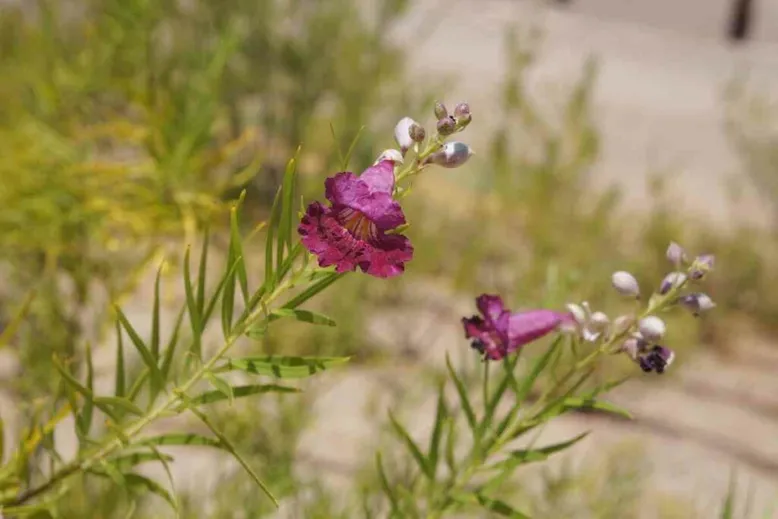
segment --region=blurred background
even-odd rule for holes
[[[417,253],[405,276],[385,282],[354,274],[316,303],[340,324],[335,328],[281,326],[260,345],[264,351],[311,355],[354,355],[353,364],[312,381],[302,396],[254,400],[218,409],[217,417],[284,505],[277,513],[226,455],[189,450],[172,465],[177,489],[185,503],[184,517],[242,518],[269,517],[309,518],[366,517],[381,493],[373,472],[373,454],[383,443],[387,408],[399,409],[414,434],[426,434],[434,418],[430,410],[446,351],[477,367],[458,321],[474,311],[472,297],[484,291],[500,291],[514,308],[587,301],[614,314],[622,305],[609,288],[611,271],[632,270],[645,287],[656,286],[668,269],[663,253],[672,239],[694,252],[714,252],[718,261],[710,292],[719,307],[699,320],[670,317],[669,345],[679,352],[672,371],[663,377],[637,376],[611,397],[636,415],[632,422],[585,414],[561,417],[543,432],[549,442],[592,429],[590,437],[539,470],[527,469],[505,492],[537,518],[713,518],[736,471],[740,500],[751,504],[735,517],[778,517],[778,282],[774,264],[778,230],[778,1],[774,0],[121,0],[1,0],[0,5],[0,316],[5,324],[26,303],[31,311],[12,342],[0,351],[0,414],[12,436],[44,405],[58,380],[48,360],[53,352],[77,359],[88,340],[94,347],[99,383],[110,389],[115,344],[108,301],[120,301],[136,327],[148,334],[154,273],[163,255],[175,265],[206,223],[215,231],[214,266],[223,256],[226,204],[247,188],[246,230],[265,217],[286,162],[301,143],[301,187],[307,200],[320,197],[323,178],[335,171],[339,148],[346,148],[364,124],[350,167],[360,171],[392,143],[392,130],[398,118],[409,115],[432,130],[432,101],[470,102],[474,121],[462,137],[477,153],[462,169],[425,171],[405,204]],[[87,485],[64,500],[61,518],[126,518],[128,504],[108,487]],[[176,268],[168,269],[165,315],[173,321],[184,297]],[[617,359],[602,368],[602,378],[635,371]],[[167,517],[164,507],[152,497],[141,517]],[[68,425],[58,432],[60,445],[76,444]],[[261,278],[259,239],[255,275]]]

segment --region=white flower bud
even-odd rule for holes
[[[461,142],[448,142],[439,150],[428,157],[427,161],[447,168],[455,168],[460,166],[467,162],[474,152],[469,146]]]
[[[612,286],[622,295],[632,297],[639,297],[640,293],[640,287],[635,277],[627,271],[618,271],[612,274]]]
[[[666,254],[668,261],[676,267],[687,261],[687,256],[685,250],[677,243],[673,241],[669,245]]]
[[[610,323],[609,319],[605,313],[598,311],[592,314],[590,320],[592,327],[593,328],[599,331],[605,330]]]
[[[413,145],[415,141],[411,138],[410,131],[411,127],[414,125],[420,126],[411,117],[403,117],[396,125],[394,129],[394,138],[400,148],[400,150],[403,156]]]
[[[581,326],[585,325],[588,319],[585,310],[579,305],[570,303],[566,305],[566,306],[569,311],[572,315],[577,324]]]
[[[612,330],[612,335],[620,335],[628,331],[633,324],[636,319],[631,315],[621,315],[614,320]]]
[[[373,165],[376,165],[382,161],[387,160],[392,162],[396,165],[397,164],[403,164],[404,162],[403,156],[401,152],[395,149],[387,149],[382,152],[375,161]]]
[[[706,294],[702,293],[694,293],[680,297],[679,301],[682,305],[692,311],[692,313],[696,316],[703,312],[710,310],[716,306],[715,302]]]
[[[641,336],[650,342],[656,342],[660,340],[665,333],[666,329],[665,323],[659,318],[655,316],[647,316],[638,322],[638,328]]]

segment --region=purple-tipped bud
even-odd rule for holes
[[[449,117],[448,112],[445,106],[442,102],[436,101],[434,108],[434,112],[436,119],[440,120]]]
[[[627,271],[618,271],[613,273],[611,281],[614,288],[622,295],[630,297],[639,297],[640,293],[639,285],[635,277]]]
[[[453,118],[449,117],[445,117],[438,120],[437,125],[437,131],[440,136],[448,136],[452,134],[456,131],[456,122]]]
[[[621,346],[621,351],[627,354],[632,360],[637,361],[638,355],[642,352],[644,348],[645,342],[639,339],[634,337],[630,337],[623,342]]]
[[[426,136],[426,132],[424,128],[420,125],[414,122],[409,129],[409,136],[413,141],[418,143],[423,142]]]
[[[649,352],[638,357],[638,362],[641,368],[645,372],[655,372],[662,375],[667,367],[671,365],[675,356],[673,351],[663,346],[655,345]]]
[[[706,254],[697,257],[693,262],[689,277],[694,280],[700,280],[709,272],[713,270],[715,263],[715,256],[711,254]]]
[[[667,294],[671,289],[680,287],[687,281],[687,277],[684,273],[680,272],[672,272],[667,274],[663,280],[660,285],[659,292],[662,296],[663,295]]]
[[[666,331],[665,323],[659,318],[655,316],[647,316],[639,321],[638,325],[638,329],[642,337],[649,342],[657,342],[663,337]]]
[[[403,117],[396,125],[394,129],[394,137],[403,155],[413,146],[414,141],[411,136],[410,131],[414,125],[418,126],[418,123],[409,117]]]
[[[678,301],[680,304],[691,311],[693,315],[698,316],[703,312],[710,310],[716,306],[715,302],[706,294],[702,293],[693,293],[680,297]]]
[[[677,268],[681,265],[687,261],[687,256],[685,250],[679,244],[675,242],[671,242],[666,252],[666,256],[669,262]]]
[[[457,104],[454,110],[454,117],[459,118],[471,115],[469,104],[463,102]]]
[[[460,142],[448,142],[439,150],[428,157],[426,163],[433,163],[448,168],[455,168],[460,166],[467,162],[474,152],[468,145]]]

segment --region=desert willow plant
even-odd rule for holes
[[[465,129],[471,119],[469,106],[461,102],[450,116],[442,103],[435,107],[439,127],[428,139],[423,128],[409,118],[402,119],[394,130],[399,149],[386,150],[360,176],[345,170],[325,180],[325,195],[330,205],[313,202],[296,214],[296,159],[289,161],[266,225],[266,235],[263,283],[257,288],[250,288],[248,270],[253,267],[244,255],[244,239],[238,227],[241,198],[231,208],[229,245],[226,266],[214,288],[206,285],[208,232],[204,237],[196,278],[192,276],[189,249],[184,256],[183,277],[186,298],[168,341],[160,337],[160,271],[156,279],[149,339],[142,338],[119,307],[115,307],[117,336],[114,391],[109,395],[96,395],[91,350],[87,344],[84,374],[71,372],[65,359],[51,359],[61,376],[61,393],[53,396],[49,416],[36,417],[24,433],[16,449],[0,468],[0,515],[15,517],[56,511],[57,499],[73,488],[74,475],[106,479],[123,488],[158,494],[177,510],[176,496],[163,484],[143,476],[135,470],[140,463],[161,462],[169,476],[172,459],[159,448],[172,445],[198,445],[221,449],[234,456],[261,490],[275,503],[272,493],[207,414],[208,405],[264,393],[290,393],[298,390],[277,380],[306,377],[349,360],[345,358],[292,357],[259,355],[244,357],[229,356],[234,345],[244,337],[261,340],[272,322],[284,318],[312,324],[335,325],[331,318],[302,308],[303,304],[357,268],[371,276],[385,279],[402,274],[414,254],[410,240],[400,232],[408,226],[399,199],[409,193],[408,181],[433,164],[453,168],[466,162],[473,152],[464,143],[446,142],[446,138]],[[213,434],[208,436],[179,431],[155,436],[144,434],[155,421],[188,413],[202,421]],[[59,454],[53,435],[58,423],[72,414],[79,443],[77,454],[68,461]],[[210,354],[203,347],[204,331],[219,313],[224,341]],[[132,377],[125,361],[125,349],[134,348],[142,361],[142,371]],[[258,381],[238,386],[224,377],[232,372],[241,372]],[[181,328],[186,326],[192,337],[184,349]],[[345,155],[341,154],[343,169],[347,168],[354,144]],[[97,432],[98,416],[106,426]]]
[[[598,364],[611,355],[626,355],[645,373],[664,373],[674,359],[673,351],[660,343],[665,333],[665,323],[657,314],[681,308],[695,316],[716,306],[710,297],[693,289],[714,267],[713,255],[702,255],[689,262],[685,251],[677,243],[670,243],[666,255],[673,269],[658,285],[649,298],[643,300],[638,280],[626,271],[614,272],[611,281],[613,286],[634,308],[611,321],[603,312],[592,312],[588,303],[568,304],[565,311],[538,309],[510,312],[500,296],[484,294],[475,299],[480,315],[463,318],[464,334],[484,360],[479,398],[474,398],[465,382],[466,377],[447,360],[447,377],[439,389],[434,424],[426,448],[417,442],[395,416],[389,415],[391,430],[408,452],[416,469],[412,476],[392,477],[379,452],[376,462],[379,481],[387,498],[388,517],[449,517],[470,509],[484,508],[500,516],[519,518],[531,517],[500,497],[513,484],[511,479],[519,468],[528,463],[543,461],[583,439],[587,432],[560,443],[538,447],[531,445],[518,449],[514,443],[565,412],[580,410],[610,413],[629,418],[630,413],[600,397],[627,379],[596,384],[589,382]],[[550,334],[557,334],[550,346],[533,360],[526,370],[517,371],[522,348],[532,342]],[[446,384],[452,384],[458,401],[452,404],[446,394]],[[496,363],[496,374],[491,374],[492,366]]]

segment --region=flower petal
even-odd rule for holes
[[[502,314],[506,311],[502,298],[499,295],[483,294],[476,299],[476,306],[481,314],[489,321],[493,323],[497,321]]]
[[[538,309],[540,310],[532,310],[511,314],[508,327],[508,336],[509,340],[508,351],[511,352],[556,330],[565,319],[566,314],[550,310]]]
[[[335,265],[337,272],[345,272],[355,270],[362,257],[365,243],[356,239],[341,225],[330,208],[324,207],[320,202],[313,202],[308,207],[306,213],[302,218],[298,228],[302,243],[310,252],[316,255],[320,266],[324,267]]]
[[[376,277],[387,278],[396,276],[404,272],[404,264],[413,258],[413,248],[408,238],[402,235],[392,235],[380,234],[376,239],[366,242],[363,249],[359,266],[363,272]]]
[[[362,177],[358,177],[350,172],[342,172],[325,180],[325,196],[334,206],[345,206],[362,213],[375,224],[377,228],[384,231],[395,228],[406,223],[402,209],[399,203],[392,198],[392,191],[394,184],[394,175],[391,161],[382,161],[377,165],[366,170]]]

